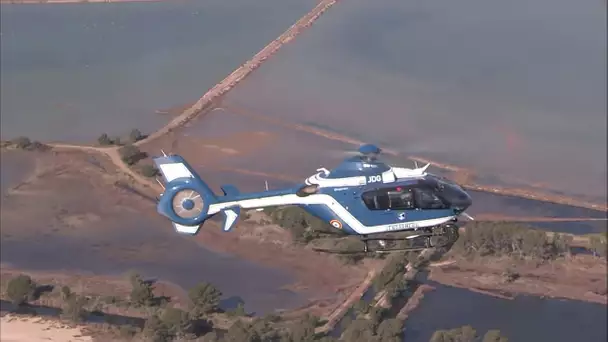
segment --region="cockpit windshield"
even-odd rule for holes
[[[433,189],[434,193],[445,201],[449,203],[453,206],[459,206],[462,202],[462,204],[469,203],[467,206],[470,205],[470,199],[469,195],[458,185],[452,181],[446,178],[440,176],[429,174],[430,177],[425,178],[425,183]]]

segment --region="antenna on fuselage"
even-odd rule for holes
[[[268,191],[269,191],[268,182],[269,181],[265,180],[265,190]]]
[[[415,168],[418,169],[418,165],[416,160],[414,160]]]

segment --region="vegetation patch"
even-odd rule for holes
[[[501,256],[509,256],[521,259],[528,258],[540,260],[550,260],[569,255],[573,237],[557,233],[550,237],[543,231],[521,224],[506,222],[473,222],[466,225],[465,232],[461,235],[452,248],[452,252],[470,257]]]
[[[470,326],[463,326],[458,328],[447,330],[437,330],[432,336],[429,342],[508,342],[508,338],[503,335],[499,330],[490,330],[480,337],[475,329]]]
[[[0,145],[1,148],[10,148],[28,151],[40,151],[44,152],[50,149],[50,147],[38,141],[31,141],[28,137],[23,136],[15,138],[9,141],[2,141]]]

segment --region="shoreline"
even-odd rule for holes
[[[439,263],[430,265],[428,279],[442,285],[460,288],[485,295],[511,301],[521,294],[541,298],[573,300],[589,303],[608,305],[608,297],[605,291],[606,286],[602,282],[606,276],[605,269],[600,271],[601,265],[606,261],[600,259],[594,260],[587,256],[559,260],[538,266],[523,264],[512,264],[508,259],[495,258],[482,261],[468,261],[462,258],[451,259],[452,263],[446,264]],[[513,265],[513,270],[518,275],[517,279],[510,281],[505,281],[504,270],[508,268]],[[593,268],[592,264],[596,264],[596,269]]]

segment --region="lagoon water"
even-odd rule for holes
[[[596,342],[605,341],[607,337],[606,323],[607,313],[605,305],[568,300],[546,299],[529,296],[519,296],[512,300],[505,300],[431,282],[436,289],[425,294],[421,303],[405,322],[404,341],[428,342],[434,331],[457,328],[466,325],[471,325],[482,336],[490,329],[498,329],[512,341],[549,341],[562,342],[581,341]]]
[[[285,120],[325,126],[412,154],[466,166],[507,180],[546,184],[549,188],[573,195],[591,195],[606,200],[606,1],[526,0],[502,1],[473,0],[451,1],[446,0],[378,1],[352,0],[338,3],[294,44],[288,46],[231,93],[226,101],[248,106],[251,110]]]
[[[1,5],[0,87],[1,135],[4,140],[24,134],[36,140],[92,141],[104,132],[113,135],[126,134],[132,127],[147,132],[161,127],[169,118],[154,112],[194,102],[209,89],[280,34],[315,5],[313,0],[264,0],[258,1],[236,0],[185,0],[147,3],[129,3]]]

